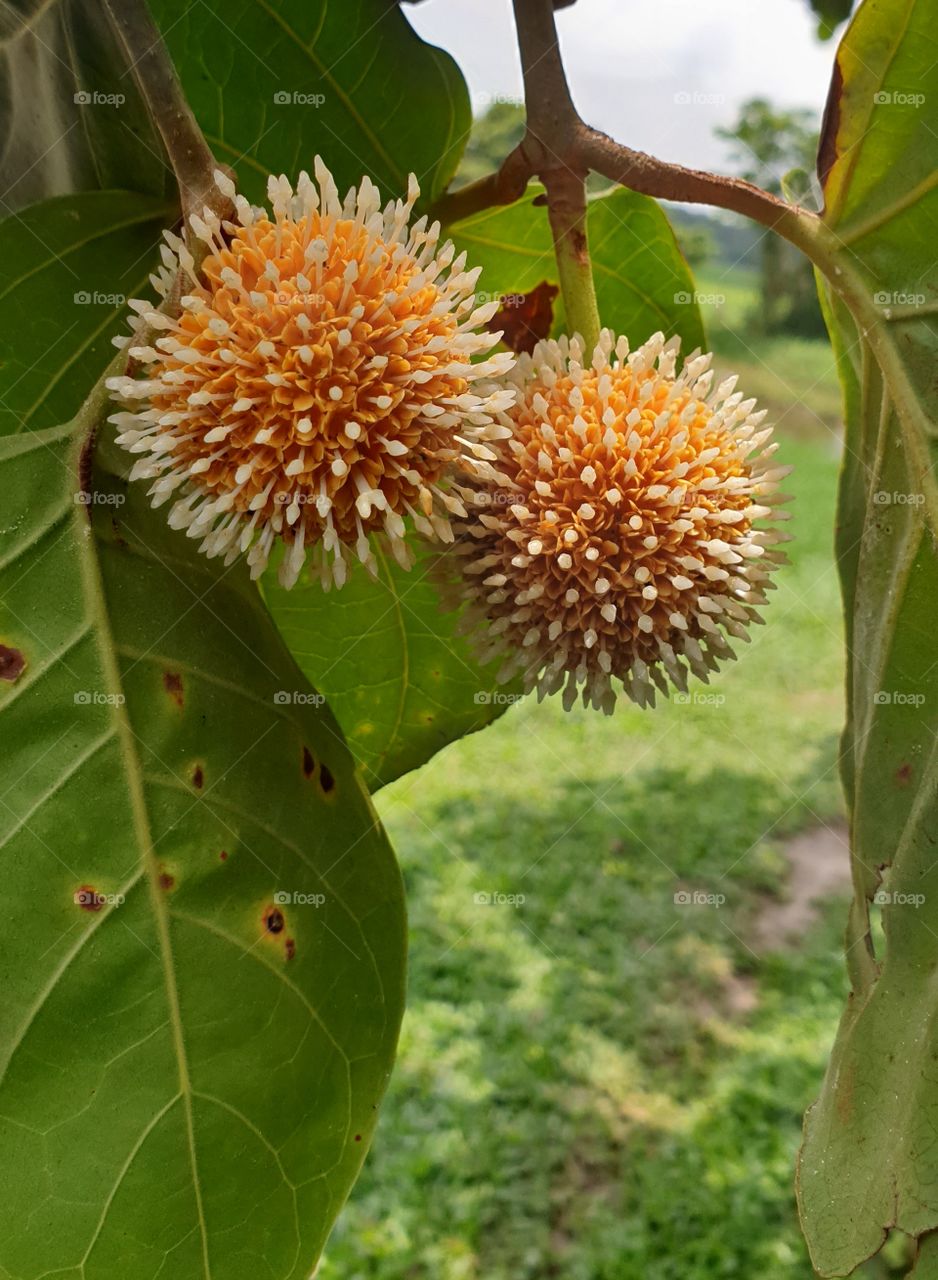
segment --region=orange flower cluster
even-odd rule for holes
[[[444,478],[454,464],[484,469],[490,442],[505,434],[492,415],[509,404],[513,393],[491,382],[513,363],[509,353],[474,361],[499,339],[483,329],[498,305],[474,306],[477,275],[424,218],[408,225],[418,188],[412,178],[407,199],[381,207],[377,188],[366,178],[341,201],[329,170],[317,159],[314,181],[301,173],[295,192],[285,177],[269,179],[271,211],[251,207],[220,172],[215,180],[237,209],[237,222],[222,222],[209,210],[189,221],[208,251],[198,273],[184,242],[168,232],[163,268],[153,281],[164,297],[181,272],[187,288],[178,319],[163,315],[147,303],[133,302],[138,330],[150,325],[161,333],[152,346],[131,346],[129,354],[145,368],[145,377],[115,377],[110,387],[128,407],[112,419],[121,428],[118,443],[142,455],[131,476],[151,480],[154,506],[176,496],[169,523],[200,539],[203,552],[231,560],[246,550],[254,577],[263,572],[277,538],[289,544],[280,566],[281,582],[291,586],[311,548],[324,585],[345,581],[348,548],[373,570],[370,534],[380,530],[403,565],[408,565],[405,519],[426,535],[451,541],[450,518],[464,509]]]
[[[517,400],[501,419],[510,432],[497,446],[496,474],[469,480],[460,488],[469,514],[455,524],[464,595],[470,606],[464,626],[474,636],[483,661],[502,656],[501,680],[522,676],[525,687],[544,695],[563,689],[564,706],[571,707],[581,689],[584,702],[611,712],[616,699],[615,678],[639,704],[653,703],[655,686],[666,693],[670,682],[685,690],[688,670],[705,681],[720,659],[733,656],[728,637],[744,638],[765,599],[781,536],[765,523],[777,515],[772,505],[783,470],[771,466],[770,430],[730,379],[711,392],[710,356],[694,355],[674,374],[679,341],[656,334],[631,355],[626,340],[605,331],[587,362],[578,340],[542,341],[505,380],[517,389]]]

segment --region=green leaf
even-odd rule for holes
[[[852,818],[855,897],[848,922],[847,958],[851,992],[820,1099],[808,1116],[799,1177],[800,1207],[815,1266],[822,1275],[845,1275],[879,1249],[892,1225],[916,1237],[938,1224],[938,1155],[932,1138],[938,1121],[936,991],[932,976],[938,963],[938,654],[934,618],[938,587],[938,482],[936,478],[938,295],[934,273],[934,233],[938,196],[932,156],[938,124],[938,67],[932,53],[934,6],[921,0],[865,0],[839,49],[821,150],[831,273],[839,295],[825,300],[844,386],[848,430],[840,499],[838,551],[847,617],[849,712],[843,747],[843,775]],[[882,932],[873,926],[874,909],[882,914]]]
[[[144,486],[124,480],[125,455],[103,437],[91,464],[86,433],[105,411],[98,392],[72,424],[0,440],[0,707],[3,796],[0,800],[0,848],[10,909],[0,945],[3,988],[0,1082],[0,1274],[86,1280],[170,1275],[176,1280],[253,1280],[260,1274],[306,1280],[361,1165],[392,1062],[403,1001],[404,915],[399,871],[331,713],[312,692],[286,651],[242,565],[221,572],[150,508]]]
[[[5,357],[0,373],[0,435],[55,425],[74,417],[90,385],[115,354],[110,338],[126,328],[125,299],[149,292],[148,277],[156,260],[156,247],[162,230],[178,217],[172,207],[154,198],[122,191],[106,191],[53,199],[35,206],[25,218],[15,217],[0,223],[0,260],[6,265],[6,276],[0,284],[0,341]]]
[[[264,577],[264,594],[272,614],[295,659],[312,683],[325,694],[338,719],[368,787],[373,791],[402,774],[419,766],[449,742],[487,725],[520,696],[515,686],[498,686],[494,680],[498,664],[480,667],[466,641],[455,634],[459,614],[441,607],[438,576],[446,572],[447,552],[411,537],[417,559],[411,571],[403,571],[390,554],[375,547],[381,573],[377,582],[358,564],[341,590],[328,593],[304,576],[290,592],[280,586],[273,570]]]
[[[217,158],[234,168],[247,195],[257,199],[264,193],[267,174],[284,172],[292,178],[320,153],[343,189],[368,174],[388,198],[405,190],[409,171],[415,172],[427,201],[444,190],[455,170],[472,123],[468,91],[459,69],[448,55],[420,40],[396,5],[379,0],[231,0],[223,5],[217,0],[182,6],[175,0],[155,0],[153,7],[199,122]]]
[[[589,199],[588,234],[601,323],[627,336],[635,347],[657,330],[681,335],[684,354],[705,343],[692,273],[681,253],[664,212],[653,199],[621,188]],[[544,280],[557,285],[558,278],[546,208],[532,203],[541,194],[533,187],[523,199],[511,206],[488,210],[454,225],[448,230],[458,248],[467,250],[470,264],[483,266],[479,288],[490,296],[528,293]],[[562,303],[558,297],[555,314],[554,334],[565,331]]]
[[[0,101],[4,106],[0,127],[3,161],[3,192],[0,212],[6,214],[50,196],[89,190],[123,187],[159,196],[174,189],[160,142],[125,64],[127,60],[110,26],[102,0],[12,0],[0,8]]]

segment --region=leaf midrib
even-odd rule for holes
[[[76,547],[82,575],[85,601],[93,622],[99,655],[108,691],[114,695],[113,713],[128,789],[134,830],[148,882],[152,910],[157,929],[171,1031],[184,1107],[193,1190],[202,1246],[203,1267],[206,1280],[211,1280],[207,1229],[199,1177],[192,1098],[193,1093],[183,1030],[179,995],[174,966],[168,909],[159,885],[159,871],[146,801],[142,767],[129,717],[106,597],[96,536],[88,536],[80,522],[90,519],[89,508],[77,503],[73,523]],[[85,441],[79,432],[74,445],[72,459],[73,492],[78,493],[79,457]]]

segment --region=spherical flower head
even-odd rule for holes
[[[499,336],[483,329],[499,304],[474,305],[477,274],[425,218],[409,224],[419,187],[412,177],[406,199],[381,206],[377,189],[367,177],[341,201],[332,176],[317,158],[314,181],[302,172],[295,191],[283,175],[267,184],[272,211],[250,205],[220,172],[215,181],[236,212],[224,222],[207,208],[189,221],[206,254],[198,265],[183,240],[167,232],[162,269],[152,278],[165,306],[134,301],[136,341],[129,353],[142,375],[114,378],[110,385],[125,408],[112,419],[122,429],[117,442],[139,455],[130,477],[150,480],[154,506],[174,498],[168,522],[201,540],[201,551],[229,562],[245,551],[254,577],[264,570],[277,538],[287,543],[278,574],[285,587],[294,585],[309,549],[324,586],[345,582],[349,550],[375,572],[371,534],[385,534],[398,560],[409,566],[405,519],[426,536],[452,541],[450,517],[465,510],[445,477],[454,463],[483,473],[504,430],[492,417],[509,403],[513,392],[490,381],[512,366],[511,354],[473,360],[491,349]],[[169,306],[182,280],[180,306]]]
[[[721,659],[733,656],[727,637],[744,639],[770,584],[769,574],[782,556],[772,546],[781,536],[769,525],[781,470],[771,466],[770,428],[760,429],[765,414],[734,390],[735,377],[711,391],[710,356],[694,353],[675,375],[679,340],[656,334],[631,355],[626,340],[605,331],[587,364],[578,339],[541,342],[505,379],[519,394],[502,418],[513,434],[497,445],[496,477],[472,478],[461,488],[470,514],[456,524],[461,593],[470,604],[463,624],[485,662],[501,656],[500,681],[519,677],[542,696],[561,690],[568,710],[581,690],[584,703],[612,711],[616,698],[615,679],[638,704],[653,704],[655,690],[686,689],[688,671],[705,680]]]

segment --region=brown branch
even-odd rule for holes
[[[220,196],[213,182],[213,172],[218,167],[189,106],[162,38],[144,0],[104,0],[108,15],[127,56],[128,64],[159,133],[178,184],[184,214],[200,213],[206,204],[219,211]]]
[[[746,181],[722,176],[669,163],[618,143],[599,131],[579,122],[574,145],[576,156],[591,169],[614,182],[646,195],[673,201],[708,204],[734,211],[788,236],[797,233],[793,224],[812,214],[779,198]]]
[[[548,207],[569,200],[570,180],[582,181],[591,169],[617,184],[648,196],[679,202],[706,204],[736,212],[782,234],[817,262],[819,220],[814,213],[789,203],[748,182],[675,165],[622,145],[584,122],[573,104],[560,52],[551,0],[513,0],[524,76],[527,123],[524,138],[497,172],[441,199],[433,211],[446,223],[520,198],[529,179],[538,175],[546,187]]]
[[[432,217],[441,221],[444,225],[467,218],[488,208],[512,203],[521,198],[532,175],[531,167],[520,145],[510,153],[497,171],[483,178],[443,195],[433,206]]]

